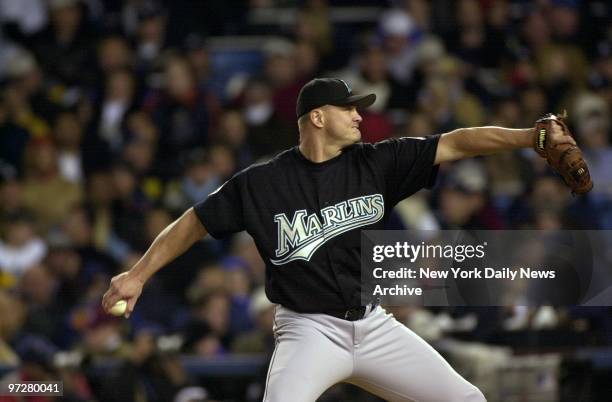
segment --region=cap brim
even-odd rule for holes
[[[356,95],[350,96],[337,103],[333,104],[337,106],[353,105],[360,109],[366,108],[370,106],[375,102],[376,98],[376,94],[367,94],[363,95]]]

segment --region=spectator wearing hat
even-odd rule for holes
[[[388,66],[391,77],[401,83],[408,84],[411,78],[418,61],[418,46],[413,35],[415,34],[416,28],[413,20],[406,10],[400,9],[392,9],[383,13],[379,21],[379,30],[381,34],[383,47],[386,53]]]
[[[481,163],[474,161],[464,161],[455,164],[444,181],[439,195],[440,219],[441,227],[448,229],[483,229],[496,230],[504,228],[503,220],[490,204],[487,192],[487,175]]]

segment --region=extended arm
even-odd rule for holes
[[[507,151],[516,149],[533,147],[535,139],[535,132],[533,128],[525,129],[511,129],[499,127],[488,126],[485,127],[461,128],[442,135],[439,141],[435,159],[435,164],[467,158],[475,156],[491,154],[503,151]],[[555,128],[556,132],[551,133],[550,140],[559,143],[569,143],[575,145],[575,142],[571,136],[565,135],[560,128]]]
[[[156,272],[183,253],[197,241],[203,238],[208,233],[191,207],[179,218],[164,229],[156,238],[141,259],[128,271],[113,277],[109,288],[103,297],[102,304],[105,310],[109,312],[112,306],[118,301],[123,299],[127,301],[126,318],[131,313],[146,281]]]

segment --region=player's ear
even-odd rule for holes
[[[325,120],[323,110],[319,109],[314,109],[314,110],[310,112],[310,119],[313,125],[314,125],[319,128],[322,128]]]

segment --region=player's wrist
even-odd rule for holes
[[[139,282],[143,286],[151,275],[146,273],[146,269],[142,266],[140,266],[137,264],[131,269],[127,272],[127,275],[128,279],[133,280]]]

